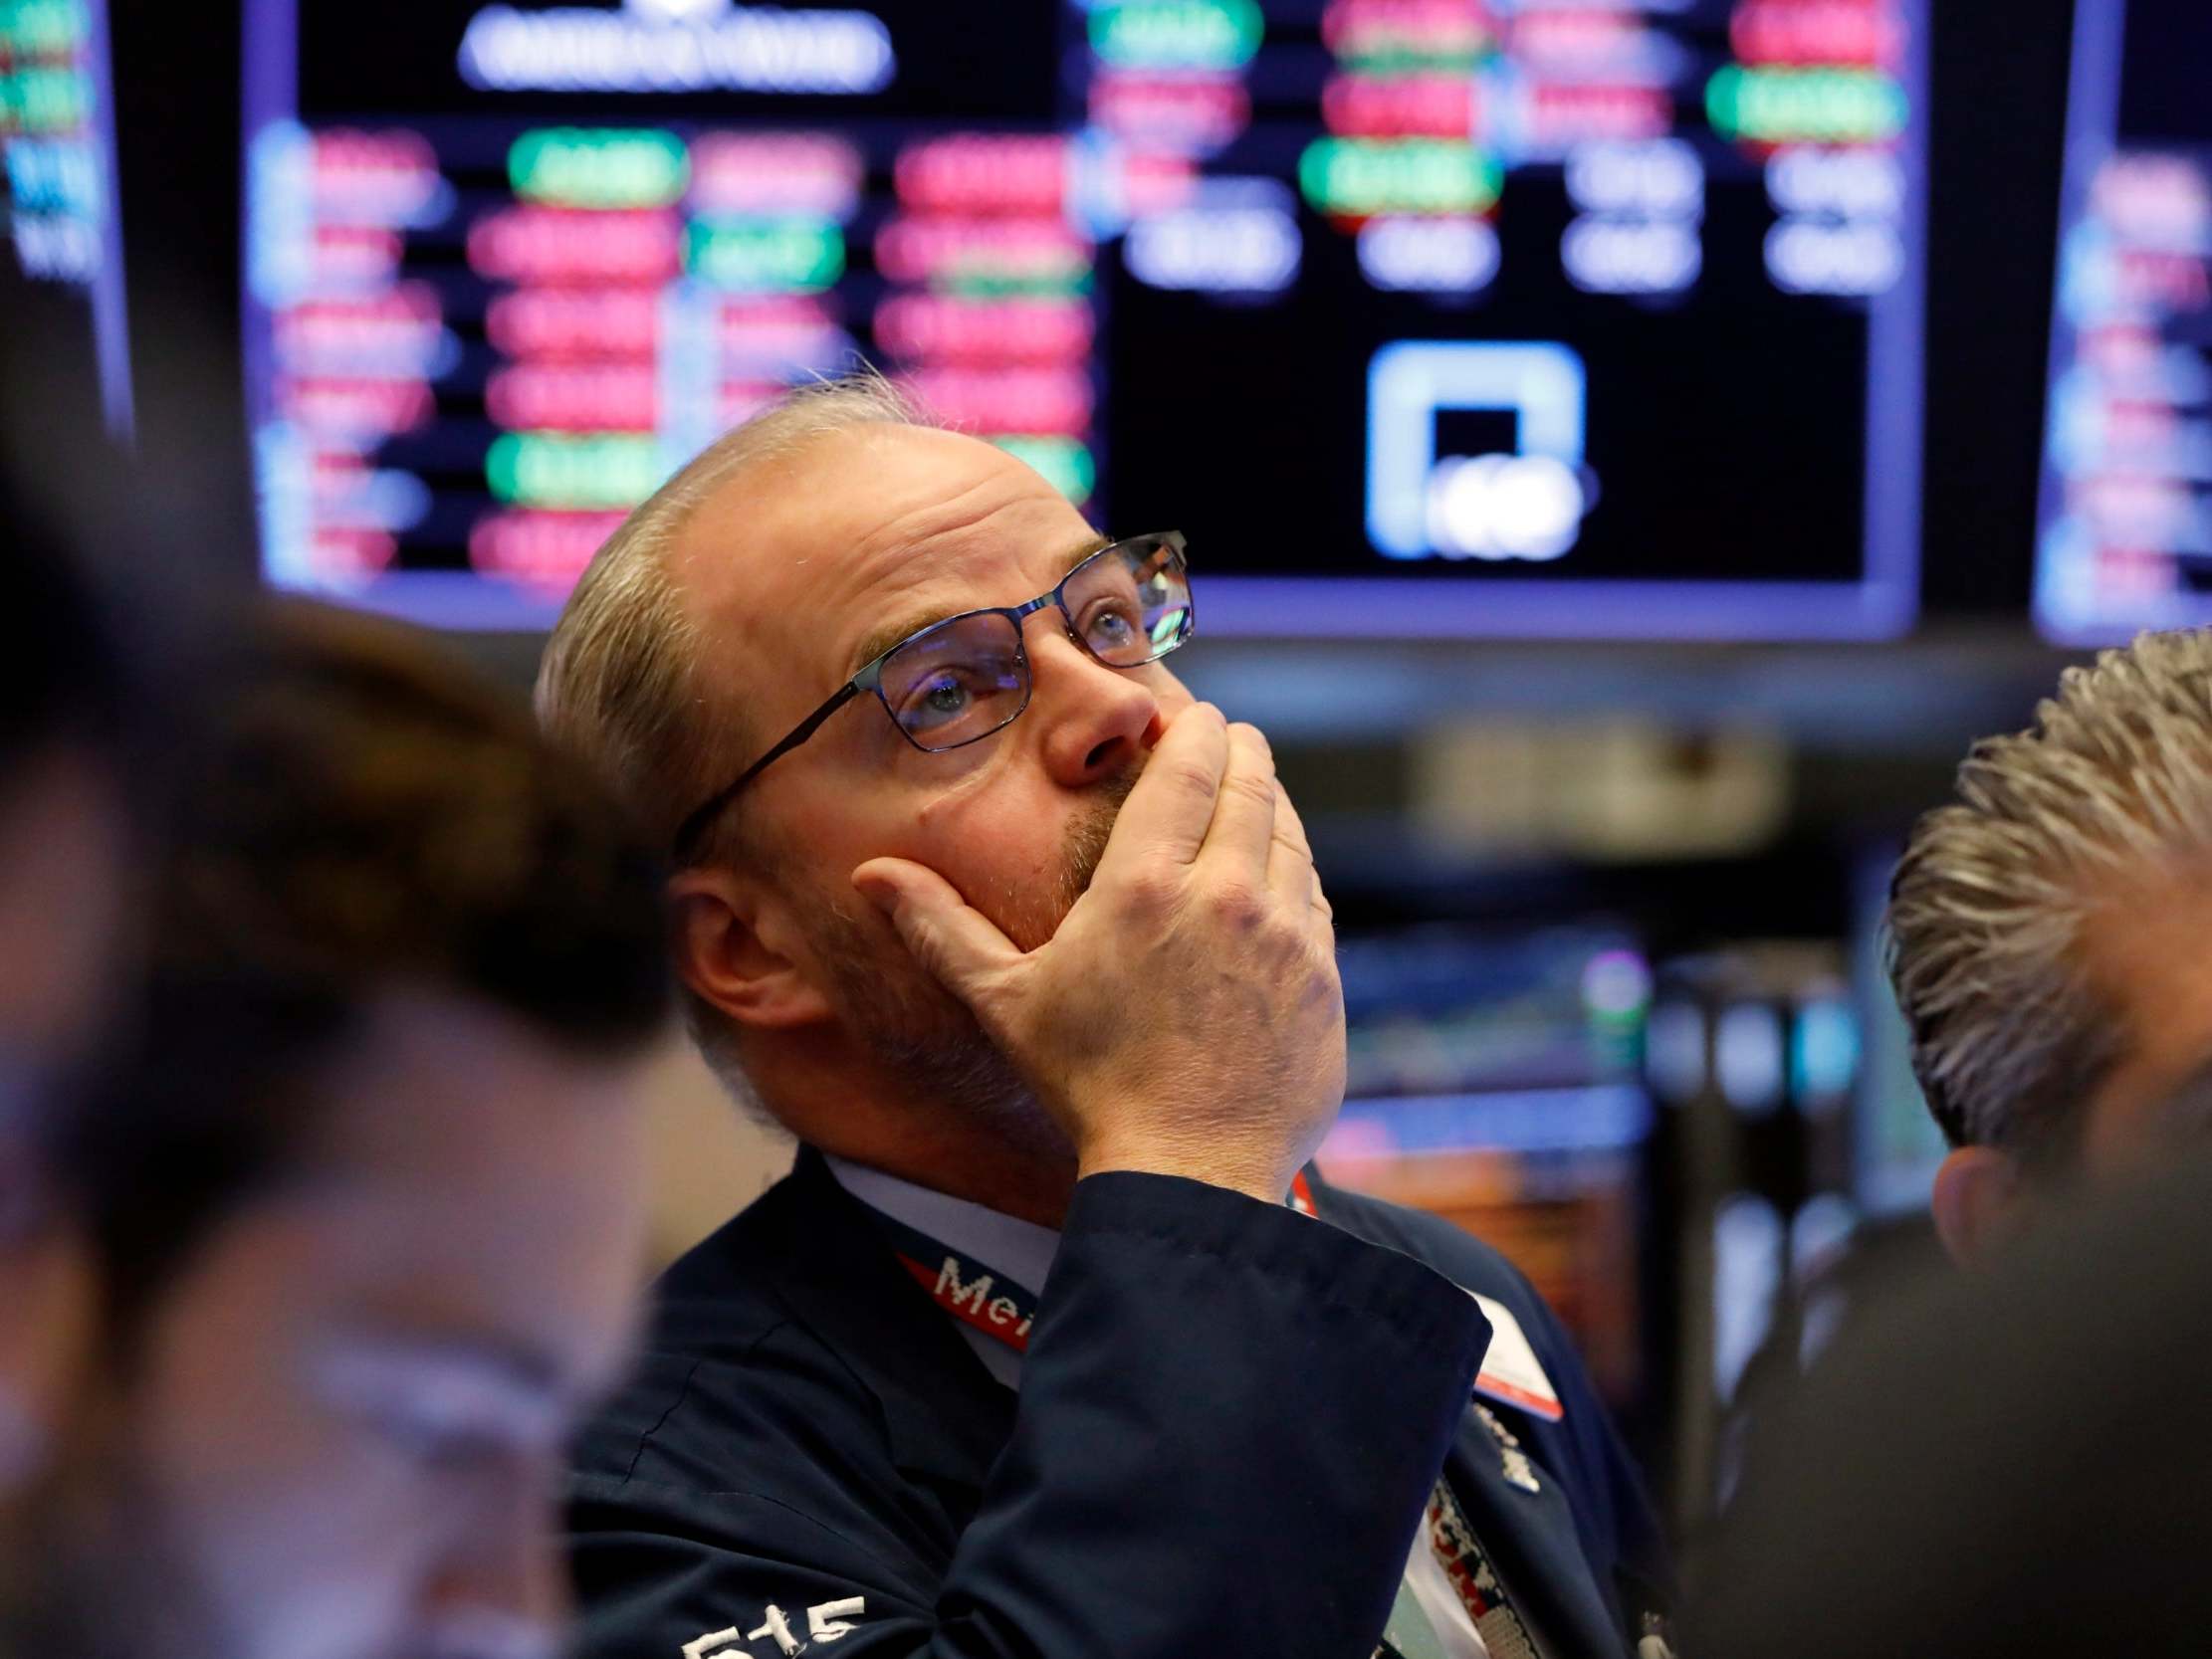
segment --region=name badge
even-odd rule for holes
[[[1513,1312],[1499,1302],[1469,1291],[1490,1324],[1492,1335],[1473,1386],[1476,1392],[1555,1423],[1563,1418],[1563,1406]]]

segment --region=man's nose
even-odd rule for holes
[[[1029,718],[1043,723],[1042,749],[1048,773],[1063,786],[1079,789],[1125,773],[1139,763],[1157,737],[1164,719],[1158,696],[1147,674],[1105,666],[1070,637],[1057,613],[1047,611],[1052,623],[1034,623],[1028,646],[1033,680]]]
[[[449,1551],[429,1584],[424,1611],[425,1649],[432,1659],[551,1659],[562,1649],[572,1602],[557,1538],[550,1479],[538,1472],[516,1470],[488,1480],[482,1502],[457,1507]]]

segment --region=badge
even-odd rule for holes
[[[1491,1326],[1491,1341],[1482,1360],[1474,1383],[1475,1391],[1553,1423],[1563,1418],[1563,1406],[1513,1313],[1500,1302],[1470,1291]]]
[[[1510,1430],[1485,1406],[1476,1403],[1473,1409],[1498,1442],[1503,1475],[1509,1484],[1528,1493],[1540,1493],[1541,1487],[1531,1462]]]

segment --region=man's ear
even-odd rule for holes
[[[830,1019],[833,1009],[809,974],[813,956],[806,949],[786,895],[765,883],[725,868],[695,868],[678,872],[669,883],[673,954],[679,975],[691,990],[738,1023],[762,1029],[786,1028]]]
[[[1936,1229],[1948,1254],[1961,1266],[1977,1266],[2022,1228],[2030,1198],[2025,1177],[2017,1160],[2008,1152],[1980,1144],[1952,1149],[1938,1169],[1930,1202]]]

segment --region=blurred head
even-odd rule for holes
[[[2033,1212],[2036,1197],[2074,1177],[2101,1178],[2139,1166],[2212,1129],[2212,1119],[2185,1109],[2183,1085],[2212,1060],[2212,631],[2151,634],[2067,674],[2028,731],[1979,742],[1959,771],[1958,802],[1929,813],[1916,828],[1894,881],[1888,915],[1892,979],[1911,1032],[1915,1068],[1933,1113],[1954,1147],[1936,1183],[1935,1217],[1946,1244],[1961,1260],[1978,1256]]]
[[[1020,945],[1041,944],[1088,882],[1116,812],[1162,727],[1191,698],[1164,665],[1109,669],[1078,647],[1050,607],[1024,625],[1034,689],[1027,712],[1001,731],[964,748],[928,754],[907,743],[873,698],[858,698],[758,777],[717,817],[674,881],[676,957],[703,1047],[803,1137],[859,1156],[857,1109],[814,1112],[807,1080],[830,1078],[844,1099],[873,1091],[986,1116],[997,1132],[1052,1134],[1024,1111],[1011,1076],[966,1012],[915,965],[881,917],[853,893],[850,872],[874,856],[900,856],[936,869]],[[664,838],[876,655],[926,624],[976,607],[1016,605],[1052,588],[1101,538],[1045,479],[992,444],[918,423],[887,384],[871,376],[802,392],[714,445],[635,514],[593,560],[555,633],[539,683],[539,713],[551,731],[615,779],[638,817]]]
[[[136,1045],[111,1065],[53,1153],[86,1262],[82,1352],[46,1476],[13,1516],[15,1582],[0,1590],[0,1651],[151,1659],[397,1659],[552,1652],[563,1613],[550,1503],[566,1432],[623,1363],[642,1270],[642,1117],[632,1097],[666,1009],[657,871],[592,784],[539,746],[525,713],[398,629],[302,609],[272,618],[222,682],[206,738],[181,769],[174,832],[149,922],[150,975]]]

